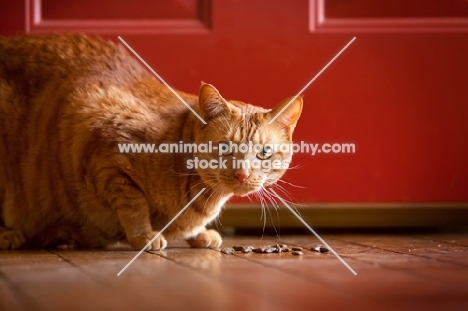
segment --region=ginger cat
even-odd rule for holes
[[[193,247],[220,247],[222,240],[218,232],[205,229],[206,225],[218,216],[225,202],[235,195],[243,196],[258,192],[277,181],[286,172],[286,166],[266,171],[261,169],[232,167],[232,158],[291,161],[292,154],[264,148],[257,154],[251,152],[197,153],[120,153],[118,143],[133,143],[186,142],[222,144],[226,142],[281,143],[291,144],[293,131],[302,109],[302,99],[298,98],[289,105],[271,125],[267,124],[291,99],[286,99],[271,111],[242,102],[225,100],[213,85],[203,84],[198,96],[176,91],[208,124],[203,124],[174,94],[149,73],[122,47],[100,39],[79,35],[50,35],[0,38],[0,204],[0,249],[43,248],[67,244],[98,249],[116,241],[127,240],[134,249],[142,249],[203,187],[207,189],[148,248],[155,250],[166,248],[167,239],[184,239]],[[187,161],[196,157],[203,159],[226,159],[227,168],[190,168]]]

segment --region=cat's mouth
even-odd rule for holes
[[[253,185],[244,184],[241,184],[234,186],[232,189],[235,196],[238,196],[243,197],[248,195],[258,190],[259,187],[251,186]]]
[[[262,184],[254,183],[241,183],[230,181],[226,181],[221,178],[215,181],[211,180],[205,182],[209,185],[215,189],[221,190],[225,193],[232,193],[233,195],[243,197],[261,189]]]

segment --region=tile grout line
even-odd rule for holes
[[[369,247],[376,249],[383,250],[391,253],[405,255],[409,255],[414,257],[423,258],[428,260],[432,260],[443,263],[448,264],[450,264],[459,268],[467,268],[468,266],[468,265],[459,264],[459,263],[451,261],[444,260],[440,260],[440,259],[427,256],[420,254],[410,253],[406,253],[385,248],[381,247],[376,247],[347,240],[342,240],[349,243],[360,246]]]
[[[453,242],[445,240],[441,240],[438,238],[432,240],[439,242],[440,243],[444,243],[446,244],[459,246],[464,248],[468,248],[468,244],[461,244],[457,241]]]
[[[330,289],[334,289],[334,287],[325,282],[324,283],[320,282],[315,282],[309,278],[305,278],[299,274],[290,273],[287,269],[283,269],[274,265],[271,265],[260,260],[259,259],[249,258],[240,254],[235,254],[233,255],[223,255],[226,256],[233,256],[249,262],[255,265],[270,269],[285,274],[289,277],[295,278],[299,280],[309,282],[319,286],[323,286]],[[160,256],[187,268],[192,269],[187,265],[176,260],[157,253],[157,251],[149,251],[149,253]],[[275,240],[265,240],[265,245],[269,242],[276,245],[277,241]],[[345,292],[339,291],[339,293],[347,295],[349,293]],[[216,250],[211,250],[213,251],[221,253],[220,251]],[[202,271],[195,270],[194,271],[200,272]],[[261,253],[257,255],[262,255]],[[287,253],[290,254],[292,253]]]
[[[450,283],[440,281],[433,277],[429,277],[423,274],[417,273],[415,271],[407,272],[409,271],[404,271],[396,267],[389,266],[384,264],[379,264],[379,268],[383,268],[405,274],[411,275],[411,276],[421,280],[428,280],[434,282],[438,284],[450,285]],[[394,254],[401,255],[412,255],[407,253],[401,253],[386,249],[367,245],[345,239],[337,238],[332,239],[341,242],[368,248],[383,251]],[[350,255],[354,254],[343,254],[342,256],[352,261],[356,262],[363,263],[371,267],[374,267],[374,262],[365,259],[357,258]],[[426,260],[434,260],[436,259],[423,257],[421,255],[416,257]],[[353,253],[358,255],[364,253]],[[295,244],[301,244],[300,242]],[[444,262],[440,263],[448,264]]]
[[[293,273],[288,270],[278,266],[266,263],[258,258],[252,258],[238,254],[233,254],[237,258],[241,258],[262,267],[272,269],[279,272],[303,281],[309,282],[318,286],[321,286],[329,289],[336,290],[333,284],[326,282],[326,278],[315,279],[313,280],[300,274]],[[341,290],[336,292],[341,293],[339,294],[354,296],[350,293]],[[333,256],[333,261],[336,258]],[[286,241],[280,240],[286,243]],[[289,244],[293,244],[290,241]],[[268,253],[263,255],[269,255]],[[261,253],[257,255],[262,255]],[[312,251],[309,252],[312,253]]]
[[[157,252],[159,251],[155,251],[149,250],[151,251],[147,251],[147,253],[158,256],[173,263],[190,271],[197,273],[197,274],[209,279],[212,281],[222,284],[223,286],[227,286],[243,294],[245,294],[254,298],[258,298],[250,292],[249,291],[245,291],[241,288],[235,287],[234,285],[230,285],[223,282],[216,278],[211,276],[211,274],[208,274],[204,273],[204,270],[200,270],[194,269],[188,265],[177,260],[166,256],[160,253]],[[274,305],[269,303],[268,309],[269,308],[270,309],[275,307]],[[208,250],[216,252],[221,252],[213,249],[208,249]]]
[[[107,283],[101,281],[99,278],[95,278],[93,275],[89,274],[86,270],[82,269],[80,265],[76,264],[70,260],[66,258],[60,254],[55,252],[51,250],[47,250],[47,252],[56,256],[68,264],[72,267],[76,269],[81,273],[94,282],[105,288],[106,288],[108,284],[105,284]]]
[[[23,290],[20,286],[15,283],[3,272],[0,267],[0,280],[4,281],[7,287],[10,291],[14,299],[19,305],[24,310],[34,310],[41,309],[45,310],[42,304],[35,299],[29,296],[26,291]]]

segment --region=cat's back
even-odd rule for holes
[[[99,38],[76,34],[61,35],[55,34],[49,35],[25,35],[9,37],[0,37],[0,62],[4,68],[15,70],[33,65],[39,66],[45,69],[51,67],[56,68],[65,66],[74,69],[85,68],[91,69],[99,63],[105,63],[117,56],[123,56],[122,50],[115,44]]]
[[[28,114],[44,109],[52,110],[52,99],[60,101],[79,88],[85,89],[88,84],[117,85],[122,86],[129,84],[147,74],[140,64],[128,54],[124,47],[100,38],[75,34],[63,35],[54,34],[50,35],[26,35],[10,37],[0,37],[0,131],[16,131],[22,123],[21,119],[28,119]]]
[[[39,83],[52,77],[58,77],[65,79],[86,75],[100,74],[111,71],[115,74],[135,71],[140,71],[141,67],[129,56],[123,48],[111,42],[98,38],[75,34],[65,35],[29,35],[0,38],[0,68],[4,75],[8,75],[10,79],[26,81],[30,84]]]
[[[66,124],[86,120],[92,121],[89,116],[106,109],[88,99],[106,96],[107,89],[112,88],[126,90],[128,86],[148,74],[137,61],[127,53],[123,47],[101,39],[82,35],[25,35],[14,37],[0,37],[0,166],[5,167],[19,167],[21,155],[28,154],[32,140],[49,144],[58,139],[58,127],[67,128]],[[3,179],[0,175],[0,189]],[[89,112],[85,117],[83,111]]]

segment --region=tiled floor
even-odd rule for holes
[[[294,256],[290,253],[257,254],[253,253],[229,255],[210,249],[189,249],[182,243],[173,243],[167,250],[142,254],[118,277],[118,272],[135,256],[136,252],[123,248],[107,251],[91,250],[69,251],[64,250],[0,252],[0,310],[468,310],[468,235],[459,234],[453,235],[434,234],[428,235],[347,235],[323,235],[323,237],[357,273],[356,277],[331,253],[320,254],[307,249],[319,243],[313,236],[284,236],[277,238],[242,237],[225,239],[222,246],[245,245],[259,246],[278,243],[305,247],[303,256]]]

